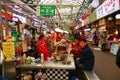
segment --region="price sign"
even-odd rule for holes
[[[6,58],[6,60],[10,61],[12,58],[13,57],[15,56],[15,47],[13,42],[3,42],[2,45],[4,54]]]

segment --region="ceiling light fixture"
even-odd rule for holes
[[[120,19],[120,14],[116,14],[115,18],[118,19]]]

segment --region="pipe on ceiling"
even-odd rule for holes
[[[23,7],[25,8],[23,9],[26,9],[32,13],[32,14],[36,14],[36,11],[31,8],[27,5]],[[17,3],[20,4],[26,4],[22,2],[23,1],[17,0],[10,0],[12,1],[17,4]]]

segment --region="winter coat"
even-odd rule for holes
[[[36,48],[38,52],[38,53],[40,56],[42,52],[44,55],[44,60],[47,60],[47,58],[51,57],[50,52],[49,54],[48,46],[47,46],[45,38],[41,38],[37,44]]]
[[[106,42],[106,37],[108,37],[104,34],[103,33],[100,37],[100,44],[105,44]]]
[[[80,65],[81,63],[84,67],[84,70],[89,70],[89,71],[93,70],[94,64],[94,56],[93,52],[87,44],[83,49],[82,56],[81,54],[80,61]]]

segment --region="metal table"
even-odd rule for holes
[[[71,60],[71,64],[62,64],[62,61],[56,61],[58,62],[50,61],[44,61],[44,63],[43,64],[39,63],[39,64],[34,63],[30,64],[24,64],[16,66],[16,68],[25,68],[29,69],[34,68],[44,68],[46,70],[47,80],[69,80],[69,71],[71,70],[75,70],[75,65],[73,57],[70,57],[67,59]]]

